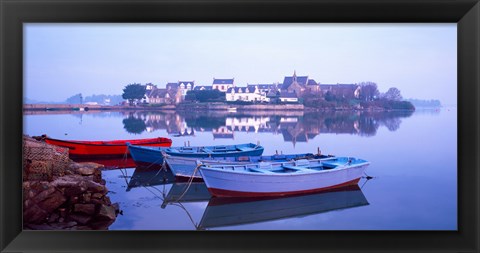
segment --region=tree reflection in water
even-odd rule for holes
[[[144,120],[136,117],[132,114],[127,117],[128,118],[123,119],[124,128],[127,132],[135,134],[140,134],[146,130],[146,125]]]

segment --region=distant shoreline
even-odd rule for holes
[[[254,104],[244,105],[221,103],[197,103],[173,105],[153,106],[115,106],[99,105],[77,104],[23,104],[23,111],[107,111],[130,110],[167,111],[185,111],[189,110],[200,111],[223,111],[227,112],[256,111],[336,111],[413,111],[415,110],[403,109],[390,109],[378,107],[363,108],[359,108],[344,106],[340,106],[332,108],[324,108],[306,107],[301,104]]]

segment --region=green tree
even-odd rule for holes
[[[146,90],[146,86],[136,83],[132,83],[134,84],[128,84],[123,90],[122,98],[128,100],[130,105],[132,105],[135,100],[140,100],[144,98],[145,96]]]

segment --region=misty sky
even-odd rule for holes
[[[152,82],[162,88],[168,82],[195,80],[195,85],[211,85],[213,78],[235,78],[236,86],[244,86],[248,83],[265,83],[282,82],[285,75],[291,76],[294,70],[300,75],[307,75],[318,82],[326,84],[339,83],[358,83],[364,81],[372,81],[378,84],[380,92],[386,92],[389,87],[399,87],[404,98],[440,99],[443,104],[456,104],[457,90],[457,29],[455,23],[447,24],[39,24],[24,24],[24,62],[25,98],[43,101],[60,102],[75,94],[82,93],[83,97],[95,94],[120,95],[127,84]]]

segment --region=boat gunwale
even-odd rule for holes
[[[255,162],[247,161],[231,161],[224,159],[219,159],[222,158],[238,158],[236,157],[214,157],[210,158],[206,157],[204,158],[198,157],[178,156],[166,154],[165,158],[167,161],[171,159],[175,160],[190,161],[195,161],[200,162],[204,164],[207,164],[211,162],[218,165],[224,162],[223,164],[230,165],[230,163],[235,164],[242,165],[242,167],[244,163],[249,164],[255,164]],[[265,157],[286,156],[287,157],[292,156],[292,160],[298,157],[304,157],[310,155],[316,155],[312,153],[301,153],[299,154],[289,154],[275,155],[277,154],[272,155],[250,156],[247,157],[256,157],[260,158]],[[272,160],[266,160],[261,162],[269,162],[280,163],[280,161]],[[319,158],[320,159],[334,158],[332,157],[334,156],[331,157]],[[204,162],[204,159],[211,159],[209,160],[205,160]]]
[[[62,140],[50,138],[46,138],[46,143],[48,139],[49,140],[56,142],[65,143],[69,143],[74,145],[95,146],[128,146],[127,142],[134,146],[137,145],[139,146],[148,144],[163,143],[172,143],[172,139],[163,137],[158,137],[158,138],[138,139],[141,140],[145,140],[145,142],[142,142],[138,144],[131,144],[131,141],[136,141],[134,140],[113,140],[116,141],[124,141],[125,143],[114,144],[108,143],[110,141],[89,141],[67,140]],[[153,140],[160,140],[158,139],[162,139],[165,141],[159,142]],[[88,143],[90,142],[107,142],[105,143]],[[51,145],[55,145],[57,144],[53,144]]]
[[[226,150],[225,151],[219,150],[221,152],[215,153],[210,153],[203,151],[197,151],[201,148],[205,148],[216,147],[220,145],[214,146],[195,146],[190,148],[196,148],[196,152],[185,152],[171,151],[171,149],[177,149],[183,148],[183,146],[177,147],[157,147],[137,145],[129,143],[125,144],[131,148],[135,148],[138,150],[142,150],[148,152],[160,152],[164,151],[167,155],[178,156],[175,154],[181,154],[177,157],[189,157],[187,156],[181,156],[184,155],[197,154],[212,155],[213,158],[215,154],[216,155],[229,154],[237,154],[248,153],[253,151],[264,150],[264,147],[260,145],[256,145],[252,143],[237,144],[231,145],[223,145],[226,146],[236,147],[239,146],[244,146],[251,147],[251,150],[234,150],[230,151]]]
[[[205,178],[202,172],[204,170],[215,172],[219,172],[230,173],[238,175],[252,176],[273,177],[298,176],[313,175],[325,173],[329,173],[336,172],[349,169],[357,168],[370,165],[370,162],[366,161],[357,164],[345,166],[338,166],[334,168],[322,170],[316,170],[305,168],[305,170],[301,170],[292,172],[279,173],[274,171],[270,171],[273,173],[264,173],[245,170],[243,171],[227,170],[219,169],[220,165],[207,166],[203,165],[198,168],[205,181]],[[245,167],[249,164],[239,164],[238,167]],[[216,177],[214,178],[221,179],[225,179]],[[230,164],[226,166],[231,166]]]

